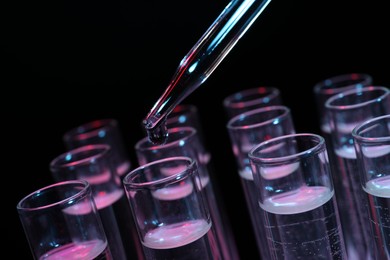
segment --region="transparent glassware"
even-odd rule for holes
[[[272,259],[347,259],[347,257],[331,172],[324,137],[309,133],[299,133],[276,137],[260,143],[251,150],[248,155],[251,163],[253,176],[259,199],[259,207],[263,209],[265,223],[264,223]]]
[[[328,99],[333,96],[347,90],[356,88],[358,89],[367,86],[372,85],[373,81],[372,76],[368,74],[364,73],[346,73],[327,78],[323,80],[316,83],[313,88],[314,97],[315,97],[317,113],[318,117],[318,121],[320,128],[321,134],[325,139],[327,146],[329,159],[332,167],[335,165],[336,155],[334,154],[332,141],[331,138],[329,116],[326,109],[325,104]]]
[[[244,0],[231,0],[221,13],[187,54],[180,62],[177,69],[164,92],[157,101],[142,122],[150,141],[156,144],[164,143],[168,134],[167,128],[165,122],[169,113],[189,95],[207,80],[207,79],[237,43],[239,39],[243,36],[272,0],[242,1]]]
[[[137,225],[138,234],[144,246],[146,259],[163,260],[167,259],[186,260],[206,260],[223,259],[216,242],[216,238],[212,228],[214,224],[211,219],[209,209],[198,173],[196,161],[188,157],[177,156],[162,159],[147,163],[133,170],[124,177],[123,183],[130,206]]]
[[[263,141],[282,135],[295,133],[293,122],[290,110],[287,106],[270,106],[252,110],[236,116],[228,121],[227,128],[232,146],[232,150],[236,160],[237,169],[240,179],[251,221],[256,240],[257,248],[262,259],[270,259],[271,257],[264,226],[264,222],[262,209],[258,205],[257,189],[254,182],[248,153],[253,147]]]
[[[260,86],[260,87],[245,89],[234,93],[226,97],[223,101],[223,105],[228,118],[229,119],[237,115],[250,110],[266,106],[281,105],[283,104],[280,91],[278,88],[270,86]]]
[[[328,99],[325,104],[330,121],[331,137],[333,151],[335,158],[333,165],[333,176],[345,241],[349,259],[373,259],[373,242],[369,237],[370,227],[364,224],[369,222],[367,211],[367,201],[361,186],[353,137],[352,130],[359,124],[374,117],[384,115],[390,113],[390,90],[382,86],[366,86],[368,87],[350,89],[333,96]]]
[[[347,73],[330,77],[319,82],[314,85],[313,90],[316,102],[317,107],[317,111],[319,118],[320,123],[320,127],[322,134],[326,139],[328,145],[332,143],[327,140],[329,138],[330,132],[329,117],[326,110],[325,105],[327,99],[335,95],[347,90],[355,88],[360,88],[371,85],[373,84],[373,80],[371,75],[364,73]]]
[[[19,201],[17,205],[17,211],[32,253],[33,259],[79,259],[92,260],[96,259],[109,260],[113,260],[102,223],[93,199],[91,187],[88,182],[81,180],[71,180],[52,184],[41,188],[29,194]]]
[[[63,139],[65,146],[68,150],[91,144],[107,144],[111,146],[112,152],[113,162],[116,166],[117,172],[121,178],[129,171],[132,165],[128,154],[124,139],[122,135],[118,121],[112,118],[107,118],[103,119],[99,119],[88,122],[78,126],[69,130],[63,135]]]
[[[93,197],[103,225],[111,252],[115,260],[124,259],[144,259],[142,247],[138,237],[134,221],[125,194],[120,178],[116,173],[116,169],[111,160],[111,147],[106,144],[94,144],[79,147],[68,151],[55,157],[50,163],[50,169],[52,177],[56,181],[62,181],[76,179],[86,180],[91,185]]]
[[[209,170],[209,161],[204,160],[204,150],[203,143],[199,140],[198,132],[195,128],[187,126],[175,127],[168,129],[169,133],[167,141],[162,145],[156,145],[150,142],[147,137],[143,138],[136,143],[135,148],[136,154],[138,159],[139,165],[144,165],[151,162],[165,158],[177,156],[185,156],[191,158],[197,162],[198,173],[202,184],[202,189],[205,195],[205,198],[210,208],[210,212],[216,234],[216,241],[222,252],[223,259],[239,259],[238,249],[236,245],[229,218],[226,213],[222,198],[215,187],[216,183],[215,177]]]
[[[355,127],[352,132],[356,154],[361,183],[363,190],[362,192],[367,196],[369,221],[363,224],[371,227],[370,239],[374,241],[375,255],[375,259],[390,259],[390,222],[389,218],[390,210],[390,113],[379,117],[375,117],[360,124]]]

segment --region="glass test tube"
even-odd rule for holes
[[[334,164],[335,166],[336,154],[335,156],[331,136],[331,132],[329,118],[325,104],[327,100],[331,97],[344,91],[356,88],[357,89],[373,84],[373,80],[371,75],[364,73],[348,73],[327,78],[315,84],[313,88],[313,91],[317,107],[318,122],[320,125],[321,134],[325,139],[328,151],[329,160],[332,168]],[[331,171],[335,171],[334,169]]]
[[[50,162],[50,169],[53,179],[57,181],[61,181],[73,179],[82,179],[88,181],[91,185],[94,199],[104,227],[110,249],[115,260],[124,259],[144,259],[140,241],[139,241],[134,221],[125,194],[120,178],[116,173],[116,168],[111,160],[111,149],[109,145],[105,144],[96,144],[78,147],[59,155]]]
[[[319,82],[314,85],[313,90],[315,97],[320,123],[320,128],[327,142],[327,146],[332,143],[328,141],[330,133],[329,117],[325,106],[327,99],[331,97],[344,91],[349,90],[355,88],[361,88],[372,84],[373,80],[371,75],[364,73],[348,73],[327,78]]]
[[[374,241],[375,255],[375,259],[390,259],[390,167],[390,114],[376,117],[366,121],[356,126],[352,132],[356,154],[361,183],[363,190],[362,192],[366,195],[368,203],[368,210],[369,221],[363,224],[371,227],[370,239]]]
[[[124,177],[123,183],[129,203],[136,221],[138,233],[144,247],[146,259],[161,260],[169,259],[182,260],[220,260],[224,259],[221,254],[212,227],[212,222],[209,211],[209,207],[204,196],[198,174],[196,161],[186,157],[177,156],[154,161],[143,165],[133,170]]]
[[[88,182],[80,180],[72,180],[55,183],[39,189],[31,193],[22,199],[17,205],[17,209],[19,217],[24,229],[26,237],[29,243],[33,258],[37,260],[50,259],[78,259],[93,260],[97,259],[106,260],[114,260],[111,254],[103,226],[94,201],[90,185]]]
[[[367,205],[366,197],[362,195],[363,193],[358,172],[357,163],[352,131],[355,126],[374,117],[390,113],[390,90],[382,86],[369,86],[357,89],[356,88],[345,91],[331,97],[326,101],[325,105],[330,121],[331,136],[333,152],[335,155],[335,160],[333,166],[333,178],[338,201],[339,210],[349,259],[373,259],[373,242],[369,237],[369,226],[364,224],[369,221],[366,209]]]
[[[247,111],[262,107],[277,105],[282,105],[282,100],[280,91],[278,88],[270,86],[260,86],[260,87],[245,89],[234,93],[224,98],[223,103],[224,108],[228,118],[229,119],[237,115]]]
[[[119,127],[118,120],[111,118],[106,119],[99,119],[85,123],[67,131],[63,136],[63,140],[66,148],[69,150],[82,146],[92,144],[106,144],[110,145],[112,152],[112,159],[117,169],[116,171],[122,179],[132,166],[128,155],[123,137]]]
[[[220,203],[221,199],[216,192],[214,188],[215,184],[215,180],[208,170],[208,162],[206,162],[201,159],[203,155],[204,147],[197,134],[197,130],[192,127],[176,127],[168,129],[169,135],[165,144],[161,145],[155,145],[150,142],[147,137],[140,140],[136,143],[135,148],[139,164],[142,165],[157,160],[174,156],[187,156],[197,161],[199,175],[200,179],[207,203],[209,204],[211,217],[213,221],[213,229],[215,229],[217,242],[225,260],[232,259],[239,259],[238,251],[235,242],[229,218],[226,216],[224,206]]]
[[[262,142],[253,148],[249,153],[253,176],[259,199],[259,207],[263,209],[265,224],[265,232],[269,241],[271,259],[347,259],[347,257],[332,178],[325,141],[322,136],[309,133],[301,133],[281,136]]]
[[[227,127],[232,146],[232,150],[236,159],[237,167],[245,197],[256,239],[258,249],[262,259],[270,259],[270,253],[267,238],[265,232],[263,214],[261,209],[258,205],[258,199],[255,185],[248,156],[248,152],[256,145],[261,142],[281,135],[295,133],[293,122],[289,108],[285,106],[270,106],[252,110],[236,116],[229,120]]]

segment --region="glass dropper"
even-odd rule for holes
[[[162,95],[154,105],[142,123],[148,135],[149,140],[155,144],[162,144],[166,141],[168,134],[166,123],[166,119],[170,112],[184,99],[202,84],[210,75],[235,45],[241,37],[249,28],[270,2],[272,0],[232,0],[193,47],[181,61],[175,73],[168,86]]]

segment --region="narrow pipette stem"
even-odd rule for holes
[[[148,134],[149,140],[154,143],[159,144],[164,143],[168,135],[165,123],[167,117],[172,110],[184,99],[202,84],[210,75],[235,45],[241,37],[249,28],[270,2],[272,0],[232,0],[218,17],[188,53],[181,61],[172,79],[163,94],[154,105],[143,122],[143,124]]]

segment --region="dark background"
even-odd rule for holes
[[[70,0],[66,1],[3,1],[1,11],[2,65],[1,76],[2,94],[1,111],[2,144],[2,174],[3,178],[2,201],[6,206],[1,213],[3,218],[1,229],[7,246],[16,247],[13,259],[31,259],[31,254],[16,212],[16,204],[25,195],[52,182],[48,167],[50,161],[64,151],[62,136],[65,131],[78,125],[99,118],[116,118],[119,122],[133,165],[137,165],[133,149],[135,142],[144,137],[141,121],[163,92],[182,58],[202,35],[229,2],[225,1],[180,1]],[[372,75],[375,85],[390,86],[389,56],[389,14],[384,1],[299,1],[273,0],[262,14],[206,82],[184,101],[198,106],[205,134],[206,146],[210,149],[219,187],[223,195],[243,259],[253,259],[256,254],[253,238],[230,145],[222,103],[223,98],[236,91],[262,85],[274,86],[280,88],[284,103],[291,108],[297,132],[318,132],[318,121],[312,89],[315,83],[329,77],[350,72],[363,72]]]

